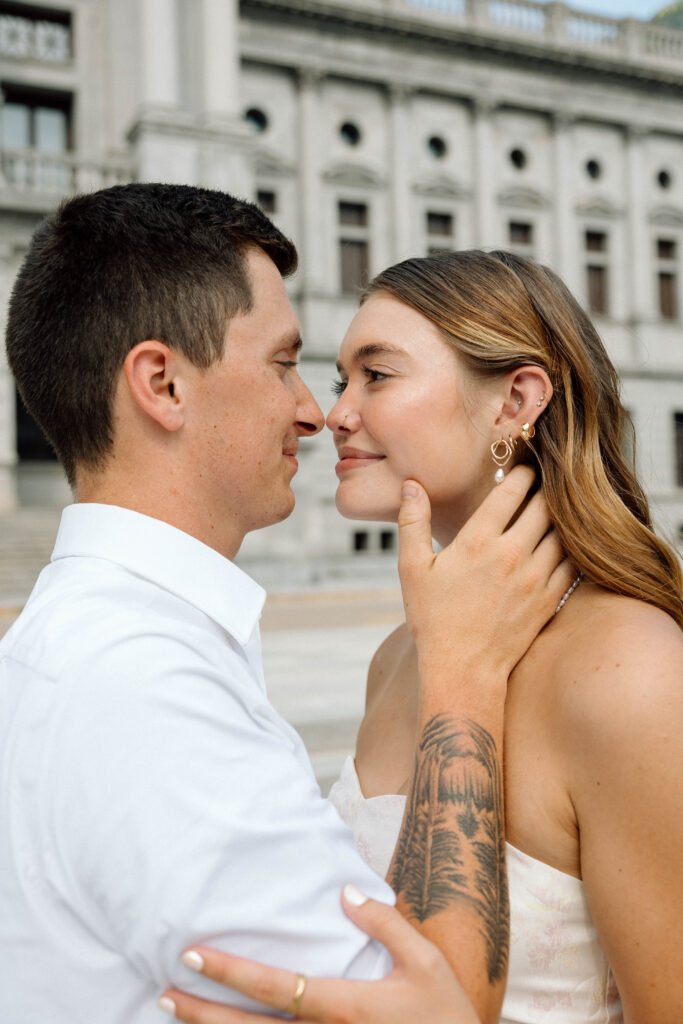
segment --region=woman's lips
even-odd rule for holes
[[[340,460],[336,465],[335,470],[338,475],[356,468],[366,467],[379,461],[384,460],[385,456],[378,454],[361,450],[343,447],[339,451]]]

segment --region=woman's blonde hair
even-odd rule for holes
[[[377,291],[389,293],[430,320],[456,350],[475,378],[492,377],[531,364],[544,368],[553,384],[554,396],[536,423],[536,435],[528,447],[540,470],[541,484],[554,524],[568,557],[587,579],[612,592],[642,600],[665,610],[683,628],[683,589],[680,563],[675,551],[654,533],[647,500],[635,476],[635,441],[632,423],[621,402],[618,376],[593,325],[564,284],[552,271],[514,253],[473,251],[444,252],[404,261],[381,272],[365,289],[361,302]],[[633,457],[627,461],[624,452],[626,440]]]

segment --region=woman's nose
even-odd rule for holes
[[[326,424],[329,429],[334,432],[342,432],[346,431],[351,432],[357,429],[360,421],[358,413],[351,408],[348,402],[344,402],[342,397],[330,411],[326,420]]]

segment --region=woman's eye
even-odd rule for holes
[[[366,366],[362,366],[363,374],[368,378],[366,382],[367,384],[372,383],[379,382],[383,380],[388,379],[389,375]]]
[[[343,393],[346,387],[346,382],[341,380],[335,380],[331,382],[331,390],[334,395],[339,396]]]

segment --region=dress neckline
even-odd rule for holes
[[[382,794],[372,797],[366,797],[362,790],[353,755],[348,755],[342,767],[340,781],[347,777],[356,790],[356,797],[366,805],[378,801],[391,801],[405,803],[407,797],[403,794]],[[533,865],[539,865],[543,868],[583,887],[582,879],[561,870],[546,862],[533,857],[506,840],[506,846],[508,853],[512,853],[513,857]]]

